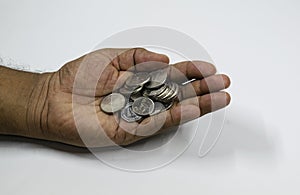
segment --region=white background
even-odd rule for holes
[[[225,125],[219,141],[211,153],[204,158],[197,157],[198,143],[193,143],[189,150],[182,156],[169,165],[151,172],[133,173],[113,169],[98,161],[93,155],[74,151],[64,151],[43,143],[4,137],[0,137],[0,194],[149,194],[261,194],[299,194],[300,168],[300,147],[299,116],[298,112],[300,95],[298,86],[300,79],[298,75],[299,70],[300,32],[300,2],[295,0],[269,1],[154,1],[33,1],[0,0],[0,54],[12,57],[18,61],[29,65],[32,70],[56,70],[66,62],[88,52],[100,42],[114,33],[134,27],[153,25],[173,28],[191,36],[204,46],[210,54],[220,72],[226,72],[232,79],[232,85],[229,91],[232,95],[232,102],[227,111]]]

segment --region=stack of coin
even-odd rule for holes
[[[179,87],[176,83],[171,82],[171,83],[164,84],[160,87],[157,89],[148,89],[144,90],[144,91],[143,95],[146,96],[150,97],[152,99],[165,103],[171,102],[176,98],[178,93]]]
[[[171,108],[178,95],[179,87],[176,83],[168,81],[168,74],[167,69],[161,69],[150,73],[144,72],[139,72],[134,74],[129,78],[126,81],[122,88],[119,89],[119,93],[113,93],[105,97],[102,101],[100,106],[103,111],[107,113],[112,113],[116,112],[121,111],[121,115],[122,119],[128,122],[134,122],[142,120],[145,117],[154,115],[167,110]]]

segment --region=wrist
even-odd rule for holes
[[[5,134],[26,136],[29,137],[36,137],[41,130],[37,124],[40,124],[38,115],[39,117],[43,109],[42,107],[45,103],[47,94],[47,89],[51,74],[48,73],[44,74],[40,74],[20,71],[7,68],[0,66],[0,133]]]
[[[54,73],[42,73],[44,74],[39,74],[36,79],[36,83],[34,87],[33,87],[29,98],[27,102],[26,119],[26,127],[28,134],[27,136],[37,138],[44,138],[45,136],[45,131],[47,128],[48,105],[48,94],[49,94],[52,77],[54,76]]]

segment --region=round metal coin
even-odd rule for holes
[[[119,89],[119,92],[124,95],[127,96],[129,96],[133,91],[134,90],[130,90],[124,87],[123,87]]]
[[[176,88],[175,90],[176,87],[174,83],[170,83],[169,88],[168,94],[167,92],[162,98],[161,96],[161,100],[165,101],[169,101],[167,100],[172,99],[170,97],[174,96],[175,92]]]
[[[167,101],[169,101],[173,100],[177,97],[179,92],[179,88],[178,84],[174,83],[173,84],[173,88],[171,89],[175,92],[170,96],[168,97]]]
[[[153,112],[154,108],[154,103],[150,98],[144,97],[140,97],[138,98],[133,102],[132,107],[133,112],[134,112],[139,115],[141,116],[145,116],[149,115]]]
[[[150,73],[150,78],[151,76],[150,82],[145,85],[146,88],[151,89],[157,88],[161,86],[166,82],[168,74],[168,69],[160,69],[162,70],[158,70]]]
[[[166,88],[167,86],[166,85],[162,85],[160,88],[151,90],[149,89],[150,90],[145,90],[145,94],[148,96],[152,97],[160,95]]]
[[[125,105],[125,98],[122,94],[118,93],[113,93],[109,95],[105,96],[101,102],[100,106],[102,110],[103,111],[107,113],[113,113],[118,111],[122,109]]]
[[[142,86],[146,83],[150,81],[150,77],[148,73],[142,72],[141,72],[133,74],[126,82],[126,85],[130,87]]]
[[[155,99],[162,100],[163,99],[172,91],[169,85],[167,85],[166,89],[160,94],[154,98],[157,98]]]
[[[126,121],[127,122],[134,122],[138,121],[142,119],[142,117],[136,114],[132,111],[131,104],[127,104],[125,108],[121,111],[121,115],[122,119]]]

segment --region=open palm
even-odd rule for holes
[[[103,49],[92,52],[66,64],[58,71],[50,74],[51,79],[46,90],[47,96],[41,119],[41,127],[45,139],[57,141],[78,146],[97,147],[107,146],[115,144],[122,145],[126,145],[160,132],[168,128],[194,119],[210,112],[224,107],[229,104],[230,100],[229,94],[219,91],[228,87],[230,83],[229,78],[225,75],[216,75],[216,70],[214,66],[208,63],[197,61],[187,61],[178,63],[170,66],[169,77],[175,82],[181,83],[186,79],[196,79],[187,85],[181,87],[180,93],[181,101],[177,103],[169,110],[154,116],[146,118],[140,122],[128,123],[120,118],[118,115],[112,115],[102,112],[99,106],[102,99],[118,87],[118,83],[123,83],[128,77],[131,71],[139,68],[138,64],[146,62],[155,61],[166,65],[170,62],[167,56],[151,52],[141,48],[133,49]],[[141,67],[148,71],[162,68],[153,66],[151,67]]]

